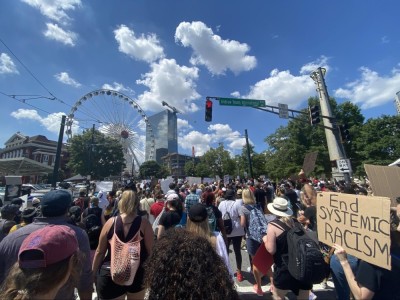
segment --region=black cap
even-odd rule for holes
[[[208,215],[206,207],[202,204],[198,203],[191,206],[191,207],[188,212],[189,218],[192,222],[200,222],[204,221],[207,217]]]
[[[236,199],[235,198],[235,192],[231,189],[227,189],[226,193],[225,194],[225,199],[232,200]]]
[[[72,202],[72,198],[70,193],[66,190],[59,189],[61,190],[52,190],[45,194],[41,202],[41,209],[43,216],[48,217],[62,216],[66,213]]]
[[[14,198],[11,200],[11,204],[20,205],[22,205],[22,203],[26,202],[20,198]]]
[[[3,215],[17,214],[17,213],[19,210],[19,206],[12,204],[5,204],[1,209],[1,213],[3,218],[5,216]]]

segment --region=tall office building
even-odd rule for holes
[[[400,91],[396,93],[395,106],[396,106],[397,114],[400,115]]]
[[[177,118],[176,113],[172,112],[169,110],[165,110],[152,116],[148,117],[149,122],[152,126],[152,130],[155,140],[155,159],[160,165],[162,162],[161,157],[171,153],[175,153],[178,152],[177,135]],[[149,160],[150,146],[150,136],[148,128],[146,134],[146,150],[145,157],[146,161]]]

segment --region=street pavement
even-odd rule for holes
[[[263,297],[258,296],[253,290],[253,285],[256,284],[252,273],[247,271],[250,266],[249,258],[248,254],[245,250],[241,250],[242,258],[242,272],[244,279],[242,282],[238,282],[235,276],[235,281],[237,290],[241,300],[266,299],[272,299],[272,295],[269,291],[270,287],[269,281],[267,277],[263,277],[262,282],[262,290],[265,292]],[[328,280],[326,288],[323,288],[320,283],[313,286],[313,292],[315,295],[317,297],[312,299],[325,300],[331,300],[336,299],[336,295],[333,282],[330,280]],[[232,244],[229,250],[229,256],[232,269],[235,273],[236,269],[236,265]],[[285,299],[292,300],[296,299],[295,295],[291,292],[289,292]],[[92,299],[97,300],[97,295],[94,291]],[[79,300],[77,293],[76,294],[76,299]]]
[[[240,299],[246,300],[261,299],[272,299],[272,295],[269,291],[270,287],[269,281],[267,277],[264,277],[262,281],[262,290],[265,292],[263,297],[258,296],[253,290],[253,286],[255,283],[254,277],[252,273],[247,271],[250,266],[249,258],[248,253],[244,250],[242,250],[242,272],[244,279],[242,282],[238,282],[235,276],[235,282],[237,286],[237,290],[239,293]],[[320,283],[313,286],[313,292],[317,298],[313,299],[324,300],[329,300],[336,299],[336,294],[334,289],[334,285],[332,281],[328,280],[326,289],[322,287]],[[232,246],[231,244],[229,251],[229,256],[232,269],[235,273],[236,267],[235,257]],[[287,299],[291,300],[296,299],[295,295],[290,291],[287,295]]]

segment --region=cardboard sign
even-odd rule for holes
[[[358,195],[335,193],[322,192],[317,194],[317,213],[318,235],[319,241],[331,246],[334,244],[339,244],[350,254],[370,263],[389,270],[391,269],[390,245],[390,199],[385,197],[375,197]]]
[[[400,167],[392,166],[394,167],[371,165],[365,164],[364,167],[369,179],[374,196],[380,196],[387,197],[391,198],[392,206],[396,206],[395,198],[400,196]]]
[[[310,152],[312,153],[307,153],[304,158],[303,165],[302,170],[303,168],[304,173],[307,175],[313,171],[315,167],[316,160],[317,158],[318,152]]]

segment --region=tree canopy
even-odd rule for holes
[[[69,149],[70,159],[67,166],[76,174],[91,175],[92,179],[103,179],[104,177],[120,175],[125,167],[124,157],[122,147],[118,141],[106,136],[98,130],[88,130],[79,135],[75,135],[70,141]]]

